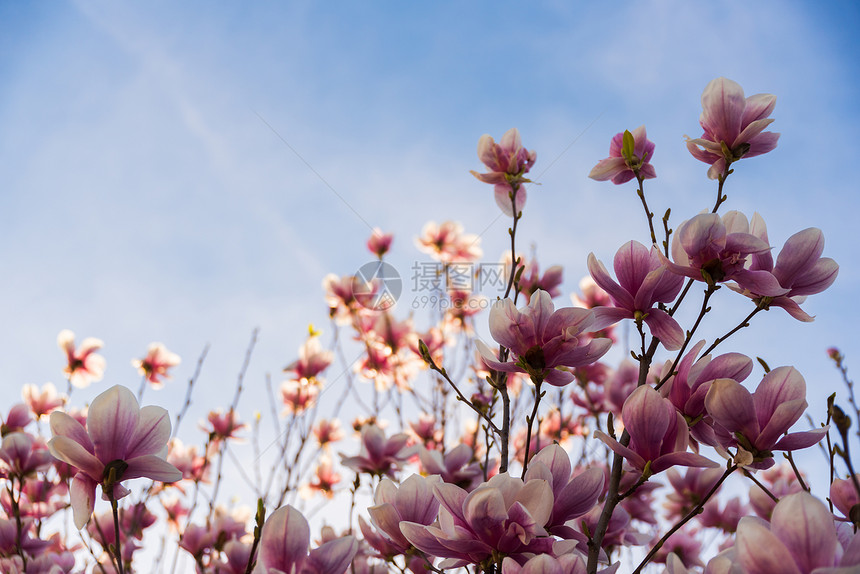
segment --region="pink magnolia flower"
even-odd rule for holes
[[[536,152],[527,150],[522,147],[520,135],[516,128],[512,128],[505,133],[498,145],[491,136],[485,134],[479,139],[478,148],[478,156],[488,169],[488,173],[482,174],[472,171],[473,175],[480,180],[495,186],[495,199],[497,204],[506,215],[514,216],[510,193],[516,193],[516,211],[521,212],[526,199],[526,192],[522,184],[530,181],[523,176],[531,169],[536,159]]]
[[[667,511],[667,518],[673,521],[679,520],[685,516],[699,504],[711,489],[719,480],[724,471],[719,468],[702,468],[688,468],[683,475],[677,470],[672,468],[667,471],[667,477],[673,490],[666,497],[666,502],[664,506]],[[706,510],[717,503],[713,499],[705,506]]]
[[[539,264],[536,259],[532,259],[528,260],[521,258],[520,266],[524,268],[520,276],[518,286],[526,301],[529,302],[533,294],[539,290],[547,291],[553,299],[561,294],[560,286],[563,281],[563,267],[559,265],[554,265],[548,268],[541,275]],[[505,259],[505,277],[509,276],[510,268],[512,262],[509,251]]]
[[[238,414],[231,408],[225,411],[222,407],[209,412],[207,416],[208,425],[200,427],[210,435],[211,440],[216,441],[231,439],[235,440],[239,438],[237,433],[245,429],[248,425],[240,422]]]
[[[579,283],[579,287],[581,295],[575,293],[571,295],[571,299],[574,306],[588,309],[592,309],[598,307],[611,305],[611,299],[608,293],[601,288],[597,284],[590,275],[582,278]]]
[[[334,356],[331,351],[323,349],[318,336],[310,336],[299,349],[299,358],[288,365],[282,371],[294,373],[296,379],[314,379],[328,367],[333,362]]]
[[[628,131],[616,134],[612,139],[610,145],[609,157],[600,161],[589,173],[589,177],[598,181],[610,180],[615,184],[622,184],[636,177],[647,179],[656,178],[656,172],[650,162],[654,154],[655,144],[647,138],[646,129],[643,125],[630,132]],[[625,146],[625,137],[629,134],[628,142]]]
[[[304,498],[310,498],[318,493],[330,499],[334,496],[334,488],[341,480],[341,475],[334,470],[331,458],[327,455],[320,456],[313,476],[301,491]]]
[[[741,519],[737,531],[735,547],[735,563],[747,574],[841,574],[860,571],[860,536],[855,536],[845,549],[840,544],[832,516],[825,505],[807,492],[800,492],[782,498],[776,506],[769,524],[757,517],[745,517]]]
[[[122,498],[131,492],[120,483],[124,480],[143,477],[164,482],[172,482],[182,479],[182,473],[165,459],[171,426],[167,410],[153,405],[140,408],[132,392],[123,386],[114,386],[95,398],[89,407],[86,428],[66,413],[56,411],[50,414],[50,424],[53,436],[48,445],[52,455],[78,469],[71,485],[70,492],[75,524],[80,530],[86,523],[94,509],[96,487],[101,486],[105,500]]]
[[[705,343],[702,339],[680,361],[674,374],[661,389],[661,393],[668,398],[688,422],[693,437],[700,442],[713,446],[717,444],[709,419],[703,421],[707,416],[704,400],[714,380],[724,378],[741,382],[747,378],[752,371],[753,364],[751,359],[739,353],[727,353],[712,359],[709,354],[695,360]],[[671,367],[671,363],[667,361],[666,371]]]
[[[398,486],[386,477],[382,479],[374,494],[375,505],[367,508],[373,525],[385,539],[386,544],[392,545],[396,553],[405,553],[412,545],[401,531],[400,524],[405,521],[421,525],[430,525],[436,520],[439,510],[439,502],[433,494],[433,486],[442,482],[438,476],[423,477],[413,474]],[[366,526],[361,528],[363,532],[367,529]]]
[[[369,251],[381,259],[390,249],[393,239],[393,233],[383,233],[379,227],[373,229],[372,233],[366,244]]]
[[[830,487],[830,499],[837,510],[839,510],[845,518],[839,520],[853,521],[850,516],[852,508],[860,503],[860,495],[854,485],[854,481],[850,477],[845,479],[835,478]],[[859,481],[860,475],[854,475]]]
[[[266,521],[263,527],[260,544],[259,559],[263,574],[344,574],[358,550],[358,542],[351,536],[347,536],[327,542],[309,552],[310,534],[308,523],[302,514],[291,506],[287,505],[276,510]]]
[[[47,383],[40,388],[35,385],[29,384],[25,385],[22,389],[22,398],[36,417],[40,418],[63,406],[68,398],[64,395],[58,394],[55,386],[51,383]]]
[[[751,393],[739,383],[730,379],[719,379],[713,382],[705,398],[705,404],[707,411],[715,423],[715,432],[723,447],[736,446],[752,455],[751,468],[766,469],[774,464],[772,451],[777,450],[791,451],[809,447],[821,440],[828,430],[824,428],[784,435],[803,414],[807,406],[805,381],[800,373],[792,367],[785,366],[771,370],[760,382],[755,392]]]
[[[749,269],[746,258],[767,253],[771,248],[766,241],[750,232],[750,224],[742,212],[730,211],[721,217],[716,214],[700,214],[682,223],[674,234],[672,244],[672,256],[674,264],[657,251],[663,262],[671,271],[712,285],[733,280],[742,288],[762,295],[775,297],[786,294],[789,290],[781,286],[773,274],[763,269]],[[759,215],[754,214],[754,226],[763,224]]]
[[[87,387],[91,382],[97,382],[102,379],[105,367],[105,361],[103,357],[95,352],[103,347],[103,341],[91,337],[85,339],[78,348],[75,347],[74,334],[71,330],[62,330],[58,336],[58,346],[65,352],[67,359],[67,364],[64,369],[64,373],[71,384],[79,388]]]
[[[566,538],[573,531],[564,524],[587,513],[597,504],[598,499],[603,493],[605,478],[603,470],[596,467],[589,468],[576,475],[572,475],[572,468],[568,454],[562,447],[556,444],[550,444],[541,449],[531,460],[525,477],[526,483],[535,480],[546,480],[553,492],[553,507],[545,527],[550,533]]]
[[[785,243],[777,258],[776,266],[769,252],[753,258],[751,269],[760,269],[771,273],[787,292],[775,297],[767,297],[751,289],[735,289],[759,302],[762,298],[768,307],[773,306],[781,307],[794,318],[809,323],[814,319],[799,307],[806,297],[823,291],[832,285],[838,274],[839,266],[833,259],[821,257],[824,246],[824,235],[818,228],[808,228],[792,235]],[[767,231],[762,220],[753,232],[768,243]]]
[[[13,432],[4,436],[0,445],[0,477],[14,476],[22,479],[38,471],[44,471],[51,465],[52,459],[42,439],[37,439],[25,432]]]
[[[146,356],[142,359],[138,359],[132,360],[132,365],[137,368],[141,375],[145,377],[152,387],[157,389],[163,387],[164,379],[170,379],[171,377],[168,370],[180,364],[181,360],[179,356],[169,351],[162,343],[154,342],[148,346]]]
[[[4,436],[9,433],[21,431],[33,421],[29,407],[23,403],[17,403],[11,407],[7,416],[3,420],[0,416],[1,425],[0,423],[0,436]]]
[[[763,154],[775,149],[780,134],[762,131],[775,120],[768,118],[775,106],[776,96],[769,94],[759,94],[745,98],[742,87],[733,81],[722,77],[711,81],[706,87],[702,96],[703,111],[700,117],[700,124],[704,131],[703,135],[699,138],[687,140],[687,148],[695,158],[711,165],[708,171],[708,178],[715,179],[721,177],[732,163],[742,158],[752,157]]]
[[[339,419],[322,419],[313,427],[313,433],[317,441],[321,448],[327,449],[331,443],[337,442],[344,437]]]
[[[473,490],[483,479],[483,473],[480,463],[475,458],[473,449],[465,444],[460,444],[446,453],[421,447],[420,446],[418,453],[423,471],[429,475],[439,475],[444,482],[456,485],[468,491]]]
[[[634,319],[639,325],[643,321],[648,325],[653,335],[659,339],[668,350],[679,349],[684,341],[684,332],[678,323],[665,311],[658,307],[657,303],[669,303],[675,299],[684,283],[681,276],[670,272],[662,263],[656,247],[652,246],[650,250],[638,242],[630,241],[617,250],[614,260],[614,269],[618,282],[613,280],[602,263],[591,253],[588,257],[588,268],[595,282],[610,295],[613,306],[594,309],[596,329],[604,328],[623,319]]]
[[[510,350],[510,361],[500,362],[489,347],[481,341],[477,341],[477,346],[484,362],[494,370],[508,372],[523,372],[532,377],[556,386],[566,385],[573,380],[574,374],[557,367],[573,368],[594,362],[609,350],[611,340],[600,338],[586,341],[583,335],[594,323],[593,311],[577,308],[555,309],[549,294],[540,290],[535,293],[527,307],[517,310],[510,299],[500,300],[491,307],[489,322],[490,333],[497,342]]]
[[[717,463],[697,454],[686,452],[689,440],[689,431],[684,417],[676,411],[671,402],[661,396],[659,392],[646,384],[637,388],[626,400],[622,409],[622,416],[625,427],[631,437],[629,443],[626,447],[600,430],[595,432],[595,437],[607,444],[613,451],[625,458],[632,467],[644,474],[656,474],[676,465],[692,467],[717,467]]]
[[[401,468],[413,453],[414,448],[406,446],[410,438],[405,432],[386,438],[383,430],[374,424],[368,424],[363,427],[361,433],[361,449],[359,455],[350,457],[341,454],[342,464],[352,469],[358,473],[364,472],[372,475],[393,477],[396,471]]]
[[[461,262],[472,262],[480,258],[483,253],[480,246],[480,237],[474,234],[466,234],[461,223],[453,221],[447,221],[440,224],[430,221],[423,227],[421,235],[416,239],[416,244],[419,249],[442,263]]]
[[[548,554],[539,554],[531,557],[522,565],[511,557],[505,557],[502,563],[501,574],[586,574],[587,570],[584,556],[574,552],[558,553],[554,551],[555,556]],[[598,574],[614,574],[620,566],[621,562],[617,562],[610,566],[597,570]]]
[[[442,483],[434,486],[434,493],[441,505],[438,526],[430,526],[408,521],[401,522],[400,527],[402,533],[416,548],[432,556],[447,558],[440,565],[441,569],[469,564],[481,564],[499,554],[515,557],[527,553],[542,553],[551,550],[553,540],[544,528],[552,512],[553,496],[551,488],[545,480],[532,480],[525,483],[504,473],[495,476],[470,493],[454,485]]]

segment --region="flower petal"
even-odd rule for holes
[[[131,390],[117,384],[101,394],[94,399],[89,408],[87,420],[87,429],[94,445],[96,456],[105,463],[118,459],[122,460],[126,458],[127,448],[136,432],[139,418],[139,405]]]

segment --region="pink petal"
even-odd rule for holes
[[[291,506],[287,505],[276,510],[265,522],[262,533],[260,551],[260,558],[264,567],[277,569],[289,573],[294,569],[298,572],[308,553],[310,536],[308,523],[301,513]]]
[[[752,517],[743,517],[739,523],[735,543],[737,560],[747,574],[803,574],[794,562],[785,558],[791,554],[788,549],[767,527],[766,523]]]
[[[825,290],[832,285],[838,275],[839,267],[835,261],[829,258],[821,258],[805,273],[801,277],[797,277],[791,287],[790,295],[793,297],[815,294]]]
[[[489,322],[489,327],[490,333],[494,340],[506,348],[516,348],[523,338],[519,328],[520,318],[520,314],[511,299],[507,298],[495,302],[490,309]]]
[[[833,566],[838,544],[833,518],[826,506],[805,491],[782,497],[775,508],[771,520],[771,531],[789,550],[799,568],[805,572],[810,572],[818,567]]]
[[[123,475],[123,479],[129,479],[141,477],[145,477],[162,482],[175,482],[182,479],[182,472],[170,463],[156,455],[144,455],[127,460],[128,467]]]
[[[703,111],[701,117],[701,122],[704,127],[711,132],[717,142],[724,141],[730,146],[740,130],[746,104],[742,87],[734,81],[722,77],[711,81],[706,87],[702,96],[702,103]]]
[[[773,274],[779,280],[780,284],[788,287],[792,286],[799,275],[808,269],[820,258],[824,248],[824,236],[820,229],[814,228],[809,228],[793,234],[785,243],[777,258],[776,264],[773,270]]]
[[[786,402],[798,400],[805,400],[806,392],[805,378],[793,367],[783,366],[771,370],[760,382],[754,394],[754,402],[759,423],[763,427],[770,419],[778,406]]]
[[[774,444],[773,449],[778,450],[790,451],[803,449],[812,446],[822,440],[826,435],[829,427],[825,428],[787,434]]]
[[[629,461],[632,466],[640,470],[643,470],[647,461],[640,455],[631,449],[622,445],[617,441],[601,431],[595,431],[594,438],[600,440],[609,446],[611,450]]]
[[[705,404],[707,411],[715,421],[731,433],[738,431],[751,440],[758,436],[760,430],[756,417],[756,410],[753,397],[742,385],[730,379],[717,379],[712,384],[705,398]]]
[[[654,336],[660,339],[666,349],[671,351],[679,349],[683,344],[685,340],[685,334],[679,323],[666,312],[656,307],[649,310],[645,320]]]
[[[746,98],[745,107],[742,119],[742,125],[746,125],[754,121],[766,118],[770,115],[775,107],[777,96],[770,94],[757,94]]]
[[[658,473],[674,466],[717,468],[721,465],[703,456],[694,453],[686,452],[675,452],[663,455],[652,461],[651,472]]]
[[[94,399],[89,408],[87,420],[87,430],[93,442],[96,456],[105,463],[118,459],[122,460],[126,458],[127,449],[135,434],[139,418],[139,405],[132,392],[125,387],[117,385],[100,394]]]
[[[94,453],[94,447],[86,430],[82,424],[75,419],[64,412],[55,411],[50,414],[50,428],[54,436],[64,436],[69,438],[76,442],[92,454]]]
[[[763,132],[756,136],[749,142],[750,146],[744,157],[754,157],[771,151],[777,147],[777,144],[780,134],[771,132]]]
[[[565,450],[557,444],[553,443],[542,448],[532,459],[530,464],[539,463],[543,463],[550,472],[552,479],[551,484],[554,492],[558,491],[570,481],[571,467],[569,457]]]
[[[437,516],[440,503],[433,494],[430,481],[419,475],[412,475],[401,483],[394,498],[394,503],[401,520],[426,524],[431,523]]]
[[[675,408],[655,390],[651,386],[644,385],[635,389],[626,399],[622,408],[622,416],[624,424],[630,435],[631,439],[630,448],[640,454],[644,460],[654,460],[659,456],[661,446],[670,424],[675,422],[667,417],[670,411],[673,420]]]
[[[140,409],[140,416],[134,436],[127,446],[126,457],[131,458],[143,455],[159,453],[165,446],[170,438],[171,426],[170,418],[167,410],[157,406],[147,406]]]
[[[553,509],[554,498],[552,489],[549,483],[543,480],[533,480],[526,483],[516,496],[516,501],[522,504],[533,518],[536,524],[542,527],[546,525],[552,513]]]
[[[91,477],[93,480],[100,481],[104,470],[104,464],[75,440],[65,436],[55,436],[48,441],[48,446],[52,455],[58,459],[63,461],[73,466]]]
[[[444,532],[437,528],[422,525],[404,521],[400,523],[400,530],[407,540],[414,546],[423,552],[431,556],[442,557],[460,557],[459,553],[453,552],[445,545],[442,544],[434,533],[444,536]]]
[[[603,493],[605,478],[603,471],[598,468],[590,468],[581,474],[571,479],[557,495],[553,511],[553,524],[559,524],[587,513],[597,502],[598,497]]]
[[[303,571],[309,570],[315,574],[344,574],[358,550],[358,542],[353,536],[345,536],[339,539],[329,541],[310,552],[302,567]]]
[[[649,250],[638,241],[629,241],[618,249],[614,258],[614,269],[618,282],[624,290],[631,294],[635,294],[639,289],[645,278],[651,270],[651,259]]]
[[[75,525],[79,530],[84,527],[94,511],[95,497],[96,481],[83,473],[77,473],[73,479],[69,487],[70,501],[73,511]]]
[[[497,204],[504,214],[510,216],[514,216],[513,207],[510,195],[512,192],[512,186],[506,182],[504,183],[497,183],[494,188],[494,197]],[[527,194],[526,189],[524,185],[519,185],[516,194],[516,209],[518,213],[522,211],[526,202]]]
[[[626,170],[629,170],[623,157],[610,157],[600,161],[589,173],[588,177],[597,181],[603,181],[610,180]],[[631,170],[630,174],[633,175]]]

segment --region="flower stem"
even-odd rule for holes
[[[112,486],[109,490],[108,495],[112,510],[114,525],[114,531],[115,539],[113,547],[113,551],[118,574],[124,574],[124,570],[121,547],[118,508],[118,504],[113,492]]]
[[[535,398],[533,408],[531,415],[527,417],[527,428],[525,448],[521,478],[524,480],[528,466],[529,459],[531,438],[533,425],[538,413],[538,408],[542,394],[541,392],[542,378],[533,379],[535,386]],[[540,428],[540,424],[538,424],[538,428],[536,434],[539,438]],[[538,443],[536,450],[540,450],[540,446]]]

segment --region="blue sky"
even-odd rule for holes
[[[674,226],[713,203],[714,185],[704,177],[706,166],[685,152],[683,135],[699,136],[700,93],[709,80],[722,75],[741,83],[748,95],[765,91],[778,96],[772,129],[783,133],[776,151],[739,164],[727,187],[729,209],[762,213],[777,249],[795,231],[812,226],[824,229],[827,254],[842,264],[835,286],[806,303],[817,322],[801,325],[774,309],[725,348],[765,357],[771,365],[794,364],[805,374],[817,419],[827,393],[841,388],[823,350],[835,344],[859,365],[857,241],[856,157],[860,8],[853,2],[648,2],[592,3],[452,3],[220,3],[200,2],[0,4],[0,360],[0,388],[15,394],[23,383],[62,382],[56,336],[63,327],[105,340],[106,381],[74,395],[78,404],[116,382],[136,388],[139,380],[128,362],[157,339],[184,358],[173,386],[147,395],[148,401],[177,408],[197,356],[207,341],[212,345],[200,382],[197,417],[210,407],[202,395],[230,396],[252,328],[262,329],[240,409],[261,409],[263,377],[293,360],[311,321],[330,333],[320,284],[325,273],[349,274],[369,259],[363,244],[373,225],[396,234],[392,261],[407,274],[413,260],[425,260],[412,243],[426,220],[460,219],[470,233],[482,233],[485,260],[496,261],[506,245],[508,221],[500,217],[489,188],[468,173],[481,168],[474,151],[480,134],[499,136],[515,125],[539,158],[519,236],[523,248],[535,244],[544,265],[564,264],[566,295],[576,288],[590,250],[607,263],[620,245],[632,238],[647,242],[647,232],[632,187],[593,182],[586,177],[616,132],[645,124],[657,146],[654,159],[658,177],[645,188],[655,213],[672,206]],[[715,337],[747,313],[747,302],[722,291],[716,303],[726,310],[705,333]]]

